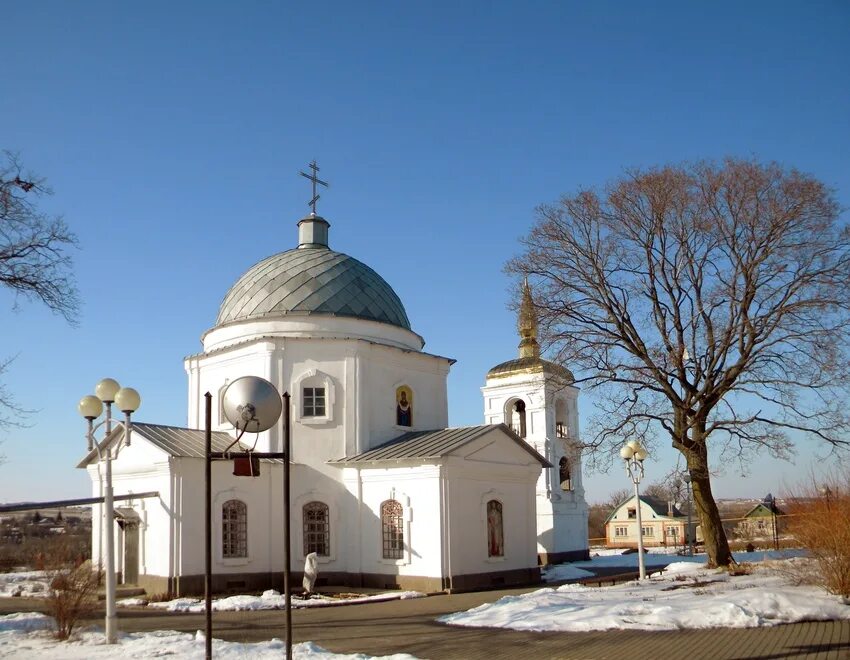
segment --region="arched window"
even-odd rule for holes
[[[329,507],[322,502],[314,501],[303,505],[303,524],[304,552],[305,556],[312,552],[325,557],[330,555],[329,528]]]
[[[497,500],[490,500],[487,504],[487,521],[488,557],[504,557],[504,538],[503,527],[502,504]]]
[[[227,558],[247,557],[247,505],[243,502],[235,499],[226,501],[222,506],[222,557]]]
[[[402,506],[397,500],[387,500],[381,504],[382,538],[383,558],[388,559],[403,559],[404,555],[403,510]]]
[[[559,479],[561,490],[568,491],[572,490],[571,471],[570,461],[566,456],[562,456],[559,462]]]
[[[506,412],[508,426],[512,429],[511,430],[522,438],[525,438],[527,434],[526,427],[526,406],[524,400],[518,399],[510,403],[510,407]]]
[[[229,385],[227,378],[224,384],[219,388],[218,393],[218,424],[223,425],[229,424],[229,423],[224,412],[224,406],[223,402],[224,398],[224,393]]]
[[[566,403],[563,399],[560,398],[555,401],[556,437],[565,438],[569,437],[568,411]]]

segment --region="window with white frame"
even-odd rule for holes
[[[642,527],[642,530],[643,536],[654,536],[654,528],[652,527]]]
[[[335,394],[335,381],[330,375],[314,369],[303,373],[294,380],[292,391],[296,392],[295,402],[295,416],[297,422],[310,425],[322,425],[333,421]]]
[[[302,511],[303,519],[304,555],[314,552],[319,556],[326,557],[330,555],[329,512],[328,506],[322,502],[315,501],[305,504]]]
[[[222,558],[243,558],[248,556],[247,545],[247,505],[242,501],[234,499],[225,502],[222,506]]]
[[[404,525],[403,510],[401,503],[395,500],[386,500],[381,506],[382,538],[382,555],[384,559],[404,559],[404,534],[403,529]]]
[[[302,393],[302,417],[325,417],[327,413],[326,403],[326,390],[324,387],[304,386]]]
[[[619,526],[615,527],[615,536],[618,537],[623,537],[628,536],[628,528],[623,526]]]

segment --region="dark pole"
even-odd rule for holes
[[[688,485],[688,532],[686,536],[688,537],[688,557],[694,557],[694,539],[693,535],[694,531],[691,522],[691,511],[693,507],[691,493],[691,484],[689,480]]]
[[[290,394],[286,391],[283,395],[284,411],[284,451],[285,455],[283,468],[284,472],[284,559],[285,563],[284,572],[285,615],[286,619],[286,660],[292,660],[292,632],[291,609],[290,572],[290,485]]]
[[[774,540],[774,544],[775,550],[779,550],[779,542],[778,527],[777,522],[778,524],[775,501],[774,499],[773,508],[773,522]]]
[[[211,405],[212,395],[208,392],[204,394],[205,400],[205,582],[205,660],[212,660],[212,623],[211,600],[212,545],[211,532],[211,414]]]

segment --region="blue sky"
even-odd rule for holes
[[[330,245],[371,265],[396,289],[428,351],[457,358],[449,382],[451,424],[479,424],[483,418],[480,388],[488,368],[515,355],[518,338],[508,304],[511,281],[501,270],[532,223],[534,207],[583,186],[602,185],[629,167],[732,155],[779,161],[811,173],[835,188],[844,207],[850,202],[850,7],[846,2],[580,3],[576,2],[282,3],[49,2],[8,4],[3,11],[0,147],[20,152],[26,164],[48,178],[55,192],[42,208],[63,214],[80,239],[75,271],[85,303],[76,329],[37,305],[23,303],[15,313],[11,294],[0,292],[0,354],[19,356],[2,379],[21,405],[38,409],[29,428],[3,432],[0,501],[83,496],[89,488],[85,474],[73,467],[86,446],[75,403],[106,375],[142,392],[139,420],[185,425],[187,386],[181,358],[200,350],[199,336],[214,323],[220,300],[242,272],[266,255],[295,246],[295,222],[306,213],[310,187],[296,172],[316,157],[330,186],[318,209],[332,223]],[[761,458],[745,480],[732,468],[716,480],[716,496],[763,496],[830,464],[810,445],[801,445],[795,465]],[[617,465],[607,474],[586,474],[587,499],[596,501],[628,483]],[[660,477],[676,460],[672,450],[660,449],[647,466],[647,481]]]

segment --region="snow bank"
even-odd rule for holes
[[[185,659],[200,659],[205,657],[205,637],[199,630],[195,635],[171,631],[119,634],[119,645],[107,645],[102,632],[83,632],[67,642],[57,642],[45,628],[52,628],[52,619],[40,614],[15,614],[0,617],[0,658],[36,657],[49,660],[94,660],[123,657],[139,660],[167,656]],[[213,654],[216,659],[233,660],[245,658],[279,660],[285,652],[285,643],[279,639],[256,643],[237,643],[213,639]],[[334,654],[309,641],[293,645],[293,657],[299,660],[366,660],[372,657],[362,654]],[[384,656],[382,660],[417,660],[412,656],[403,653],[390,656]]]
[[[792,586],[786,573],[774,567],[755,565],[752,575],[733,576],[708,570],[694,563],[683,561],[670,565],[663,577],[600,588],[572,584],[509,597],[470,610],[441,617],[439,621],[453,625],[506,628],[531,631],[594,631],[618,629],[669,630],[724,627],[739,628],[766,626],[805,620],[850,619],[850,606],[818,587]]]
[[[285,609],[285,597],[275,590],[268,590],[260,596],[244,595],[238,595],[212,600],[212,611],[241,611]],[[348,598],[336,598],[328,596],[315,595],[309,599],[291,598],[292,608],[323,607],[401,599],[420,598],[426,595],[422,593],[413,591],[394,591],[377,594]],[[167,611],[200,613],[204,611],[204,599],[190,598],[180,598],[169,601],[150,603],[150,607],[166,609]]]
[[[22,572],[0,573],[0,596],[5,597],[45,597],[48,590],[48,577],[44,571],[24,571]]]

